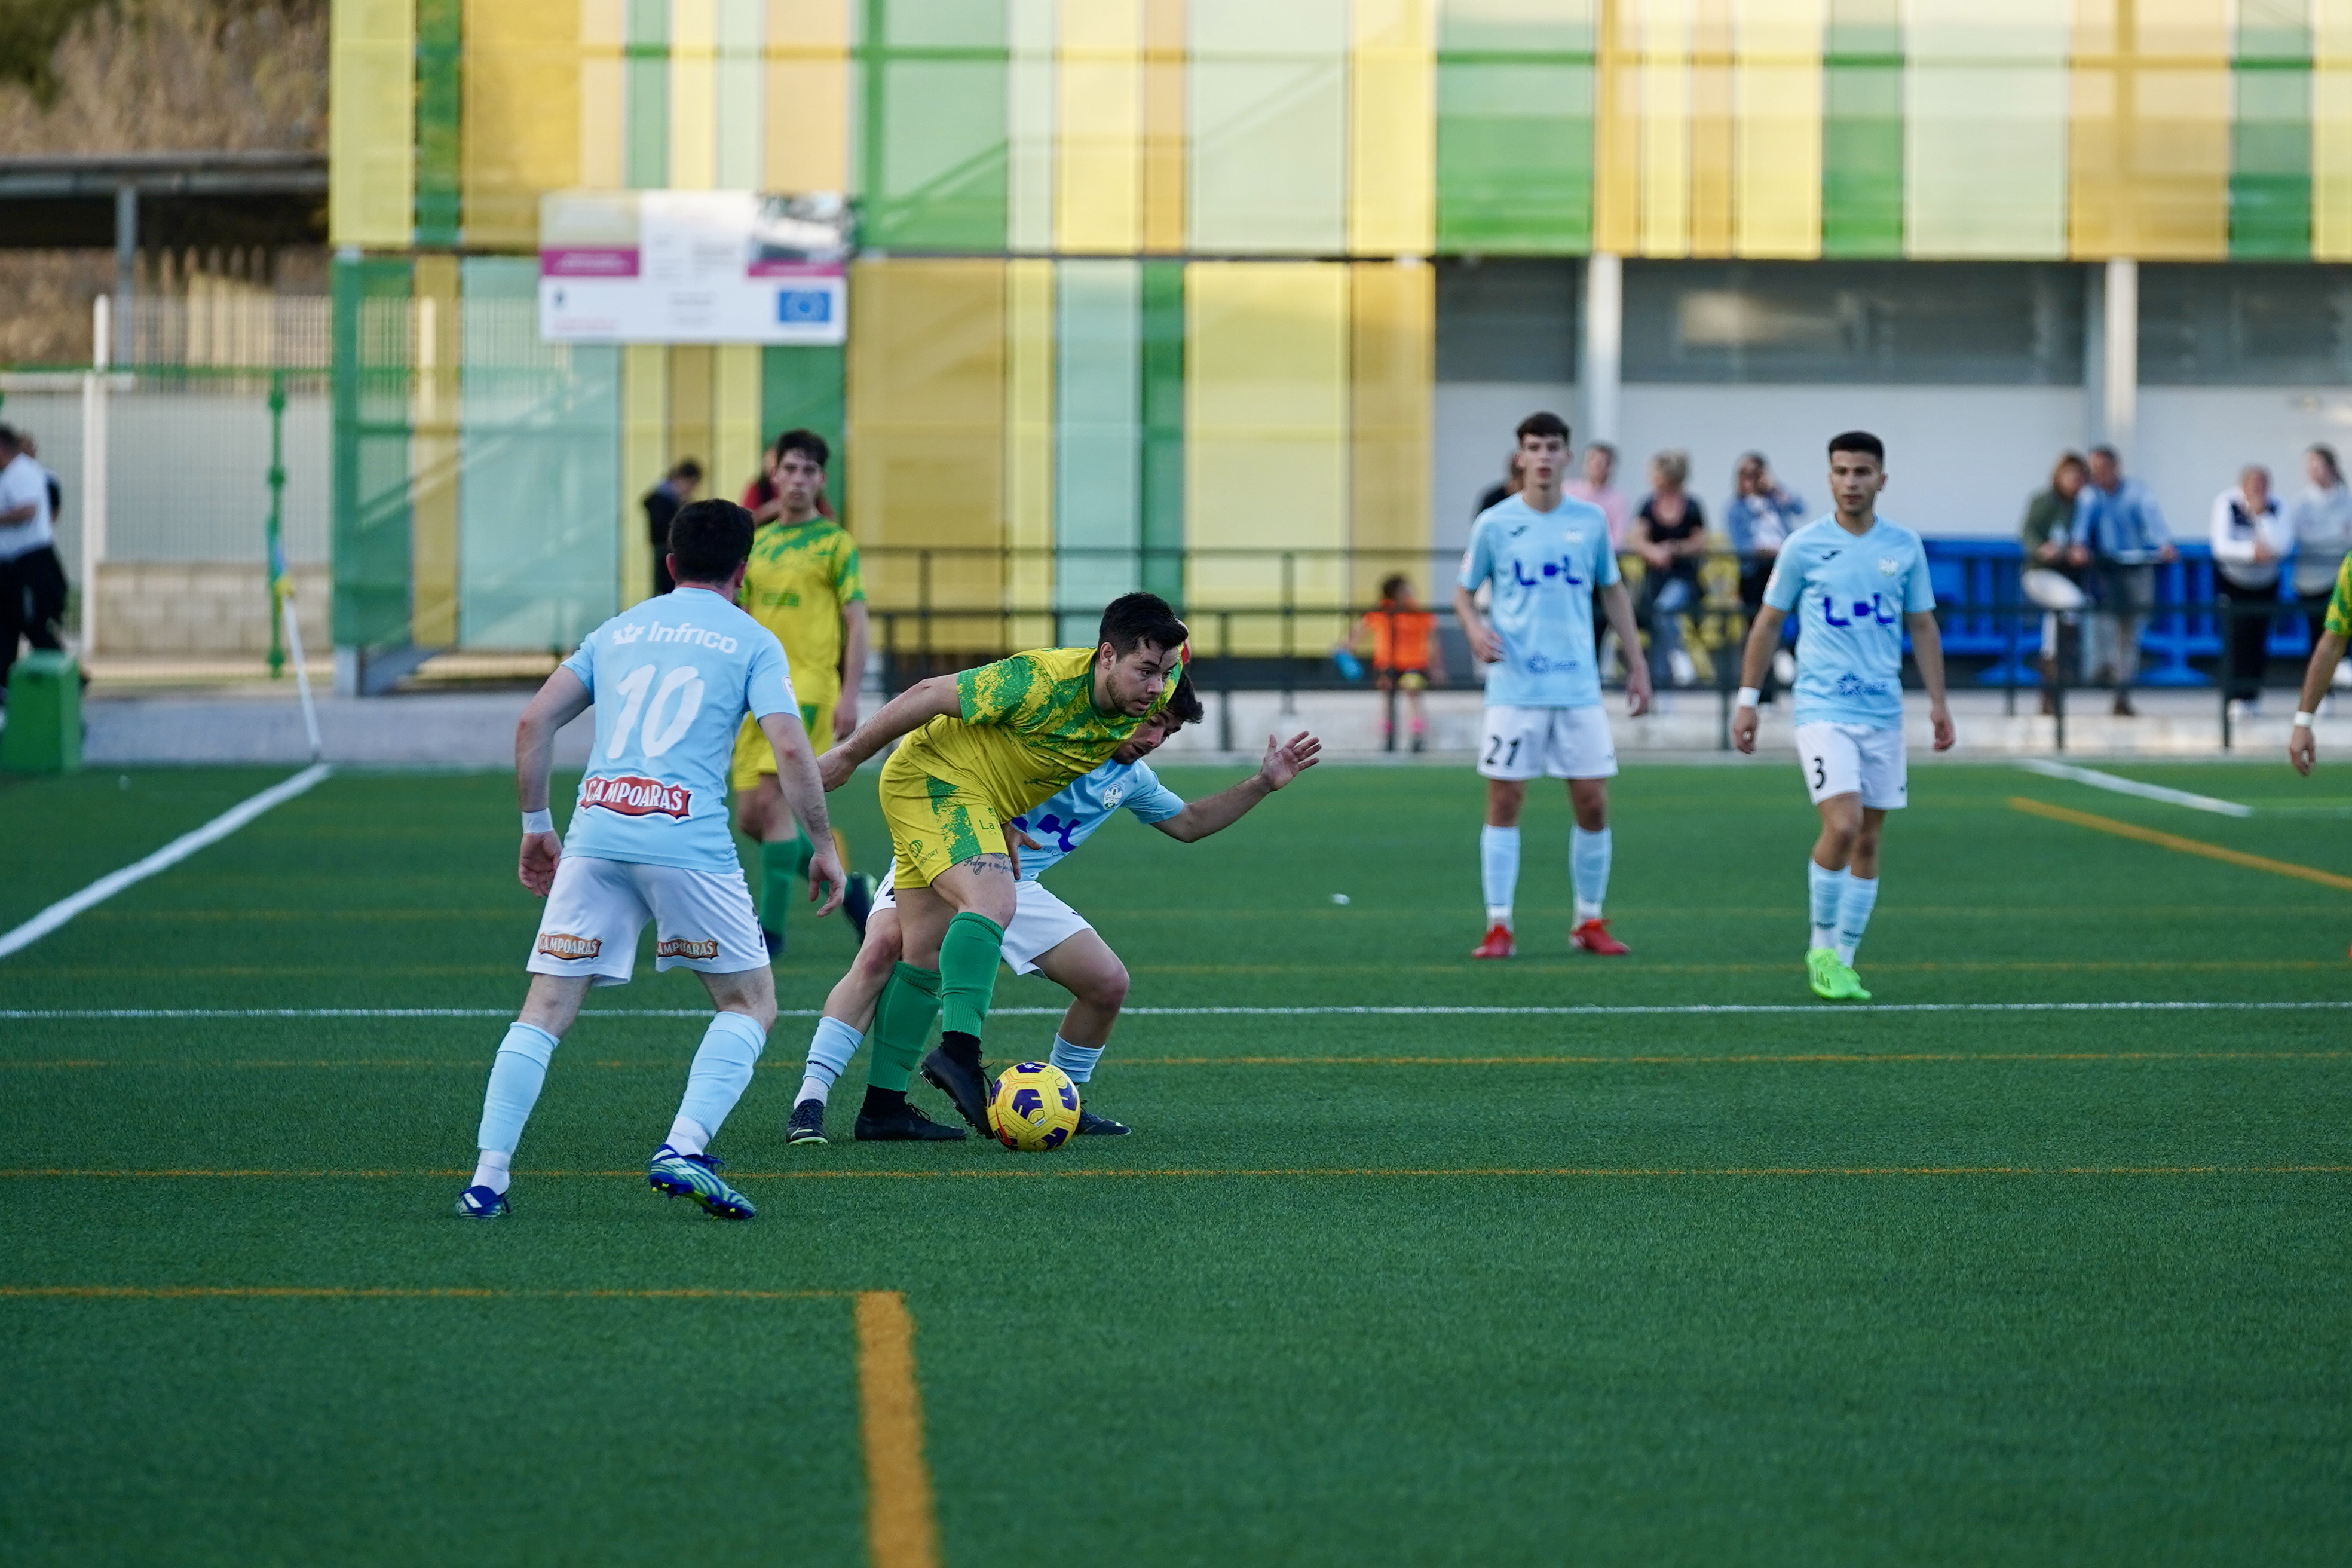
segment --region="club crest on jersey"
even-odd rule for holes
[[[1899,558],[1893,556],[1883,556],[1878,559],[1877,565],[1883,575],[1894,576],[1902,569]]]
[[[579,800],[582,807],[598,806],[623,816],[640,817],[662,814],[680,820],[689,816],[691,792],[685,787],[634,775],[590,776],[583,781]]]
[[[577,961],[595,958],[601,952],[602,939],[561,932],[545,932],[539,937],[536,950],[539,953],[562,961]]]
[[[714,960],[719,954],[719,942],[714,939],[695,939],[673,938],[657,942],[656,953],[657,958],[681,958],[696,960]]]

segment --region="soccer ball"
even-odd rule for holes
[[[1043,1152],[1061,1147],[1077,1128],[1081,1100],[1076,1084],[1060,1069],[1049,1064],[1021,1063],[1006,1070],[998,1080],[987,1110],[990,1131],[1007,1147],[1021,1152]]]

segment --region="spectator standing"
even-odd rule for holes
[[[2321,443],[2308,448],[2304,460],[2307,484],[2288,511],[2295,542],[2292,586],[2306,617],[2311,645],[2315,648],[2324,634],[2326,608],[2343,559],[2352,552],[2352,486],[2347,486],[2334,448]]]
[[[1474,512],[1474,519],[1508,497],[1519,493],[1525,484],[1518,452],[1515,449],[1507,460],[1504,480],[1487,488],[1480,496]]]
[[[1671,449],[1655,455],[1650,466],[1651,492],[1643,500],[1630,529],[1630,542],[1647,564],[1647,596],[1651,623],[1650,666],[1655,686],[1686,686],[1696,679],[1696,667],[1682,643],[1681,616],[1696,606],[1698,599],[1697,567],[1707,545],[1702,504],[1685,490],[1689,468],[1687,453]]]
[[[0,703],[5,703],[7,677],[17,657],[20,637],[40,650],[61,651],[59,629],[67,595],[66,580],[54,548],[54,521],[47,473],[26,448],[24,438],[11,426],[0,424]]]
[[[1623,492],[1613,487],[1613,476],[1617,459],[1617,450],[1606,441],[1589,442],[1581,456],[1580,477],[1568,480],[1563,487],[1566,495],[1599,507],[1607,520],[1612,549],[1624,549],[1631,516],[1631,506]]]
[[[57,475],[41,462],[36,438],[30,432],[20,432],[19,437],[24,454],[33,458],[39,467],[45,480],[53,527],[62,513],[62,486]]]
[[[2077,499],[2089,479],[2088,465],[2080,454],[2068,450],[2057,459],[2047,489],[2030,499],[2021,527],[2021,543],[2024,563],[2020,584],[2028,601],[2043,609],[2040,648],[2041,710],[2046,716],[2056,712],[2056,689],[2061,678],[2063,628],[2074,624],[2089,601],[2081,584],[2088,552],[2074,541],[2073,531]]]
[[[670,524],[679,510],[693,499],[704,476],[699,463],[689,456],[677,463],[662,481],[642,498],[655,563],[656,594],[667,595],[675,588],[667,562]]]
[[[1740,458],[1735,468],[1735,489],[1725,513],[1726,531],[1738,561],[1739,595],[1747,619],[1753,622],[1782,542],[1803,523],[1804,500],[1777,480],[1764,454],[1750,451]],[[1759,699],[1770,703],[1776,682],[1774,671],[1769,668]]]
[[[1433,658],[1437,618],[1418,602],[1407,575],[1395,573],[1381,582],[1379,606],[1360,618],[1342,647],[1352,651],[1369,641],[1372,652],[1376,688],[1383,693],[1404,692],[1412,752],[1418,752],[1427,750],[1427,731],[1423,693],[1433,681],[1444,679]],[[1384,708],[1381,723],[1384,746],[1391,741],[1391,710]]]
[[[2294,525],[2271,492],[2270,471],[2257,464],[2242,468],[2237,486],[2215,498],[2210,520],[2210,540],[2218,595],[2226,607],[2227,697],[2247,717],[2258,715],[2270,633],[2277,600],[2282,559],[2294,548]]]
[[[2116,448],[2104,445],[2092,448],[2089,464],[2091,481],[2077,497],[2073,537],[2088,551],[2102,616],[2111,627],[2115,716],[2137,716],[2129,696],[2140,665],[2140,637],[2154,605],[2155,568],[2178,557],[2161,510],[2142,483],[2124,476]]]

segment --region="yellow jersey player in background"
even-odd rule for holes
[[[923,1075],[948,1094],[966,1121],[985,1133],[988,1090],[980,1038],[995,983],[1004,936],[1017,908],[1017,870],[1003,826],[1097,767],[1170,700],[1181,668],[1187,628],[1158,595],[1136,592],[1106,607],[1096,647],[1039,650],[919,683],[900,694],[819,761],[826,790],[839,789],[862,763],[891,742],[907,737],[882,769],[878,794],[895,847],[894,889],[902,933],[902,957],[876,1005],[866,1100],[861,1119],[894,1122],[906,1117],[906,1087],[935,1018],[942,1025],[941,1045],[922,1062]]]
[[[868,620],[856,543],[845,530],[820,513],[829,447],[822,437],[797,427],[780,436],[766,460],[774,518],[757,529],[740,600],[742,608],[780,639],[788,658],[803,728],[820,750],[848,736],[856,727],[858,693],[866,660]],[[795,883],[811,863],[814,847],[783,802],[772,752],[756,726],[747,721],[739,734],[730,772],[737,830],[761,845],[760,924],[772,960],[782,952],[785,918]],[[871,876],[851,877],[843,905],[862,939],[875,886]],[[845,866],[847,847],[835,835]]]

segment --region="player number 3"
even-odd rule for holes
[[[697,715],[705,692],[704,683],[691,667],[673,668],[647,704],[646,694],[656,670],[650,663],[635,669],[616,684],[625,700],[604,752],[608,761],[618,759],[625,749],[642,708],[644,715],[643,754],[649,759],[659,757],[682,739]]]

